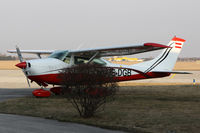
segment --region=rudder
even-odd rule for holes
[[[169,42],[168,46],[172,47],[170,48],[168,48],[164,49],[162,53],[157,57],[155,59],[151,60],[152,64],[145,72],[156,71],[172,71],[172,69],[173,69],[176,62],[179,54],[180,54],[182,47],[185,41],[184,39],[178,38],[176,36]]]
[[[178,56],[180,53],[182,48],[185,41],[184,39],[178,38],[175,35],[175,37],[171,39],[171,40],[168,44],[169,47],[170,45],[170,48],[165,48],[161,53],[161,54],[152,60],[136,64],[132,65],[137,68],[139,67],[144,73],[146,73],[154,71],[172,71],[177,60]]]

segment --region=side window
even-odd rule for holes
[[[65,63],[70,64],[70,57],[68,56],[66,56],[64,60]]]
[[[102,60],[100,59],[95,59],[92,61],[94,64],[105,65],[107,64]]]
[[[89,59],[81,57],[74,57],[74,64],[83,64],[88,62],[89,60]],[[90,63],[102,65],[106,65],[106,63],[102,60],[98,58],[96,59],[92,59],[94,60]],[[70,61],[70,57],[67,58],[69,59],[66,58],[64,62],[66,62],[67,63],[66,59],[67,61],[68,59],[68,65]]]
[[[83,58],[77,57],[75,57],[75,64],[82,64],[87,62],[88,60]]]

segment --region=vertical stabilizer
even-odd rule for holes
[[[184,39],[178,38],[176,36],[169,42],[168,46],[172,47],[170,48],[168,48],[164,49],[160,55],[152,60],[145,62],[142,63],[137,65],[137,66],[144,67],[145,67],[145,68],[144,72],[147,73],[145,72],[158,71],[172,71],[172,69],[173,69],[176,62],[179,54],[180,54],[182,48],[185,41]]]

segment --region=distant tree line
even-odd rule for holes
[[[187,62],[199,61],[200,59],[200,57],[190,57],[186,58],[178,58],[178,61],[187,61],[185,62],[189,61]]]
[[[178,61],[184,62],[182,61],[187,62],[192,62],[199,61],[200,59],[200,57],[189,57],[187,58],[183,57],[185,58],[178,58],[177,62]],[[154,59],[151,57],[149,58],[143,58],[143,61],[146,61]]]
[[[192,62],[195,61],[199,61],[200,59],[200,57],[191,57],[185,58],[187,57],[181,58],[179,56],[178,61]],[[17,60],[18,58],[14,56],[9,56],[4,54],[0,54],[0,60]],[[148,58],[140,58],[144,61],[152,60],[154,58],[152,57]],[[33,58],[26,58],[26,60],[35,59]]]
[[[18,59],[14,56],[8,56],[4,54],[0,54],[0,60],[15,60]]]

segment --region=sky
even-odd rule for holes
[[[175,36],[183,38],[187,41],[186,42],[181,53],[180,57],[200,57],[199,51],[200,47],[199,41],[200,29],[200,7],[199,9],[200,1],[198,0],[164,0],[166,1],[158,0],[0,0],[0,53],[6,53],[6,50],[11,49],[15,49],[16,44],[22,49],[56,50],[61,49],[82,49],[99,47],[120,45],[135,44],[150,42],[166,44]],[[154,56],[154,54],[147,54],[141,56]]]

